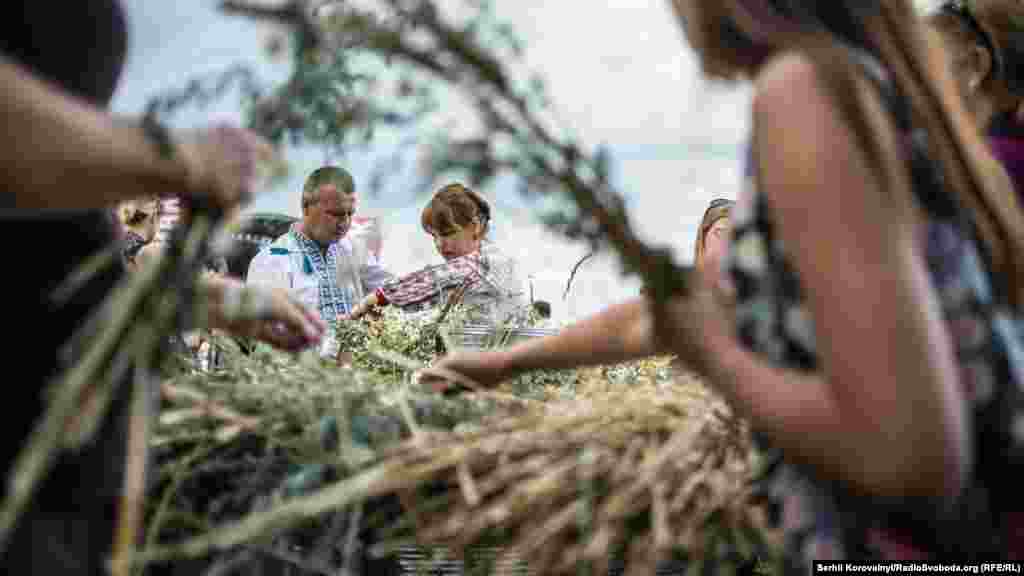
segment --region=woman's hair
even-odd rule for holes
[[[481,196],[469,188],[457,183],[452,183],[443,187],[436,192],[421,214],[421,224],[424,230],[431,234],[437,233],[446,234],[454,230],[479,222],[481,226],[481,236],[487,233],[491,215],[489,203]]]
[[[715,224],[720,220],[729,218],[735,203],[733,200],[719,198],[712,201],[704,213],[697,235],[694,250],[694,263],[697,268],[701,268],[706,238],[707,234]]]
[[[703,72],[710,77],[727,80],[735,80],[744,75],[750,75],[762,63],[768,52],[767,48],[739,31],[728,15],[723,2],[702,2],[695,16],[696,20],[690,28],[685,21],[681,5],[688,2],[692,3],[697,0],[670,0],[680,21],[680,27],[685,31],[689,31],[689,42],[697,52],[700,59]]]
[[[966,46],[977,45],[988,51],[992,59],[991,73],[983,81],[982,86],[985,91],[995,95],[1006,94],[1024,98],[1024,70],[1019,69],[1024,60],[1024,4],[1016,0],[977,0],[969,2],[964,0],[945,0],[929,18],[929,22],[954,42]]]
[[[815,65],[823,85],[869,161],[880,182],[889,184],[909,181],[909,174],[896,178],[897,170],[906,170],[906,161],[888,155],[864,105],[862,71],[853,56],[851,45],[876,57],[888,72],[894,88],[905,98],[913,124],[927,132],[930,155],[940,179],[948,186],[974,226],[990,265],[996,286],[1013,304],[1024,304],[1024,216],[1008,179],[989,153],[979,131],[967,115],[938,45],[925,33],[917,14],[906,0],[684,0],[672,2],[696,2],[702,36],[695,45],[707,70],[733,70],[719,77],[750,75],[757,69],[747,67],[752,62],[760,63],[782,49],[800,51]],[[758,52],[733,59],[729,48],[721,45],[721,34],[707,33],[724,27],[709,20],[712,14],[729,21],[736,14],[757,15],[770,11],[775,19],[781,15],[796,26],[795,31],[770,22],[778,30],[777,41],[754,43]],[[892,206],[910,220],[916,212],[911,190],[903,190],[892,195]],[[730,22],[735,32],[744,28],[735,19]]]

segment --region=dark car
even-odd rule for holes
[[[231,235],[232,245],[227,258],[228,274],[238,278],[245,279],[250,262],[259,251],[287,232],[292,225],[299,220],[295,217],[281,214],[269,213],[257,213],[246,215],[241,217],[239,222],[233,227],[235,231]]]

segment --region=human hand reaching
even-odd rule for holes
[[[343,318],[347,320],[356,320],[361,318],[375,309],[379,305],[379,300],[376,294],[370,294],[358,304],[354,306],[348,316]]]
[[[177,152],[181,157],[186,169],[187,188],[183,192],[184,198],[196,201],[206,201],[227,211],[250,202],[258,182],[258,164],[272,161],[276,155],[273,147],[265,140],[253,132],[224,124],[218,124],[210,127],[182,132],[176,136]]]
[[[318,343],[326,328],[316,313],[310,310],[281,289],[247,285],[224,278],[209,277],[205,280],[213,293],[208,303],[210,314],[209,323],[211,328],[219,328],[237,336],[256,339],[284,350],[297,351]]]
[[[447,394],[457,393],[461,391],[492,388],[512,376],[502,351],[487,351],[485,352],[455,352],[442,358],[429,367],[421,370],[416,374],[416,381],[422,386],[432,391]]]
[[[659,316],[665,323],[660,334],[656,333],[657,328],[654,324],[654,314],[648,317],[645,328],[650,334],[649,338],[662,342],[661,347],[676,356],[681,363],[700,374],[706,375],[708,364],[721,344],[732,340],[731,317],[734,294],[730,285],[724,285],[713,278],[697,278],[689,295],[673,297],[666,304],[665,314]]]

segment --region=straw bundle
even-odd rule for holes
[[[653,574],[656,563],[676,557],[734,568],[759,558],[766,562],[771,556],[760,513],[752,504],[749,485],[758,464],[745,426],[731,415],[725,405],[697,383],[682,376],[674,382],[634,381],[630,387],[610,387],[600,373],[591,374],[578,399],[550,403],[544,410],[506,420],[479,433],[449,435],[430,442],[408,443],[383,453],[378,465],[402,471],[404,484],[393,489],[407,506],[405,520],[387,531],[399,543],[404,539],[464,549],[501,541],[513,555],[530,559],[529,570],[539,574],[576,574],[587,566],[597,574],[607,573],[610,558],[624,552],[628,574]],[[388,551],[389,545],[380,545],[377,552]]]
[[[491,566],[512,565],[515,558],[528,558],[532,574],[578,573],[583,566],[605,575],[611,558],[624,557],[627,573],[653,573],[656,562],[672,558],[735,568],[773,555],[759,510],[752,504],[749,483],[758,464],[745,425],[698,382],[670,368],[667,360],[659,359],[606,368],[574,371],[571,385],[534,388],[532,401],[506,392],[445,398],[416,391],[399,378],[382,378],[368,370],[337,369],[310,356],[296,362],[269,352],[229,359],[230,370],[207,376],[201,388],[206,396],[256,423],[225,417],[201,445],[199,454],[171,449],[164,454],[157,512],[151,516],[149,544],[191,536],[185,543],[142,553],[152,560],[206,555],[216,550],[274,550],[270,542],[283,542],[299,557],[327,548],[335,557],[353,553],[348,534],[360,534],[374,556],[388,555],[411,543],[442,545],[456,552],[499,548]],[[156,443],[165,449],[190,437],[165,409]],[[324,445],[323,415],[336,415],[341,433],[333,445]],[[309,573],[332,573],[324,563],[292,558]],[[195,375],[185,375],[171,383],[199,387]]]

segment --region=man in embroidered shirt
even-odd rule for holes
[[[331,323],[340,316],[349,314],[354,303],[375,290],[391,277],[364,242],[346,236],[351,226],[356,202],[354,180],[346,170],[332,166],[325,166],[314,171],[307,179],[302,191],[302,218],[288,232],[260,251],[250,263],[246,282],[285,288],[304,304],[319,311],[322,319]]]

